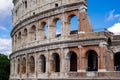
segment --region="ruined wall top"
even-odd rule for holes
[[[29,16],[33,16],[41,12],[49,10],[54,8],[58,8],[65,5],[70,5],[68,4],[83,2],[86,6],[87,8],[87,0],[13,0],[14,7],[12,13],[13,11],[13,27],[25,19],[31,17]]]

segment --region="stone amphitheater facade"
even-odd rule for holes
[[[11,71],[10,76],[10,80],[50,80],[55,79],[57,80],[62,79],[66,80],[69,79],[73,80],[88,79],[119,79],[120,77],[120,37],[119,35],[115,36],[111,32],[107,31],[93,32],[93,31],[89,17],[87,13],[87,0],[13,0],[14,6],[12,13],[13,11],[13,30],[11,31],[12,43],[12,52],[10,55],[11,66],[10,69]],[[77,16],[78,20],[78,25],[76,30],[72,30],[70,24],[71,26],[71,19],[75,16]],[[57,21],[61,20],[60,25],[61,32],[57,32]]]

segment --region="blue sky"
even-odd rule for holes
[[[106,28],[111,31],[117,34],[120,34],[120,0],[88,0],[88,14],[90,18],[91,22],[92,25],[94,30],[97,31],[104,30],[102,29]],[[0,53],[2,53],[9,54],[11,51],[11,45],[10,32],[12,28],[12,19],[11,10],[13,6],[12,4],[12,0],[0,0]]]
[[[106,28],[108,28],[114,26],[114,24],[119,23],[120,21],[120,0],[88,0],[88,13],[90,17],[92,24],[92,25],[95,31],[96,30],[100,30]]]

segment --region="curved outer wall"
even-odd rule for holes
[[[13,14],[13,29],[11,33],[12,41],[12,52],[10,55],[11,63],[11,67],[10,80],[35,80],[42,79],[40,80],[47,79],[70,79],[97,78],[110,78],[119,77],[119,72],[114,71],[114,62],[112,57],[114,53],[110,50],[111,46],[110,44],[109,46],[109,38],[110,40],[113,38],[113,34],[108,32],[93,32],[89,17],[86,12],[87,10],[87,0],[13,0],[14,5]],[[77,16],[78,18],[78,26],[77,30],[72,31],[70,26],[71,22],[70,21],[73,16]],[[61,31],[58,35],[57,32],[56,23],[59,19],[61,22]],[[92,55],[95,57],[90,57],[89,54],[95,54],[96,56]],[[92,59],[97,61],[98,62],[90,61],[89,57]],[[91,70],[89,73],[89,67],[92,68]],[[96,67],[95,72],[93,71],[94,67]],[[90,65],[90,62],[93,63],[93,65]],[[46,28],[47,26],[47,34],[46,31],[45,26]],[[113,43],[110,41],[111,44],[116,44],[114,43]],[[96,57],[97,59],[93,58]],[[108,63],[113,62],[110,64]]]

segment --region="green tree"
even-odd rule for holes
[[[0,80],[9,80],[10,68],[10,61],[6,55],[2,54],[0,54]]]

